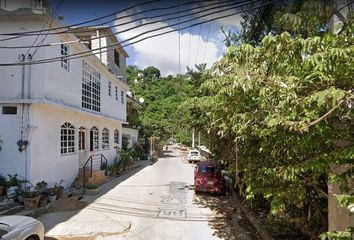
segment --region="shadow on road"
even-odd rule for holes
[[[261,239],[252,225],[244,215],[240,209],[239,209],[228,195],[224,196],[219,196],[208,194],[198,194],[194,196],[193,202],[199,205],[204,207],[209,208],[215,212],[215,217],[210,220],[209,224],[215,231],[213,235],[224,239],[251,240],[259,240]]]
[[[55,202],[49,210],[49,212],[37,218],[44,223],[45,230],[46,233],[57,225],[64,222],[78,214],[82,209],[89,207],[89,204],[93,202],[97,199],[103,196],[108,192],[126,180],[144,169],[149,166],[153,165],[155,163],[149,161],[137,166],[129,171],[118,177],[112,179],[108,182],[100,186],[100,190],[99,194],[95,195],[84,195],[81,201],[77,199],[78,196],[70,198],[64,198]],[[45,240],[61,240],[62,238],[56,239],[58,238],[46,236]]]

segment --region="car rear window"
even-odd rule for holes
[[[205,166],[200,166],[199,168],[199,172],[202,173],[215,173],[216,169],[214,166],[207,166],[203,165]]]
[[[197,152],[191,152],[190,154],[195,156],[200,154]]]

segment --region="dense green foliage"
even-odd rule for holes
[[[235,184],[241,195],[268,210],[270,218],[279,223],[276,227],[287,227],[292,229],[288,233],[279,228],[277,239],[289,239],[318,238],[321,233],[327,231],[327,181],[339,183],[344,194],[338,197],[341,204],[347,206],[353,204],[353,193],[348,182],[353,181],[354,141],[354,61],[353,16],[348,16],[343,25],[331,32],[328,28],[328,22],[334,11],[331,1],[290,1],[294,4],[287,4],[268,6],[261,10],[245,13],[241,34],[226,34],[226,43],[229,47],[223,58],[210,69],[205,71],[205,65],[197,65],[197,72],[189,68],[187,76],[171,77],[160,77],[158,69],[151,67],[141,70],[132,66],[128,68],[129,78],[132,88],[137,95],[145,98],[146,104],[141,116],[142,125],[146,136],[153,136],[163,141],[175,134],[180,141],[190,142],[191,129],[201,133],[203,141],[208,144],[218,160],[226,167],[235,180]],[[323,233],[321,239],[336,238],[346,239],[350,234],[350,229],[346,232]]]
[[[327,180],[339,182],[344,192],[350,192],[348,181],[353,179],[354,140],[353,105],[354,77],[353,18],[349,17],[338,34],[333,34],[325,28],[326,24],[325,20],[331,13],[327,5],[322,5],[318,2],[310,1],[296,7],[297,11],[286,12],[288,7],[274,13],[272,21],[275,34],[265,36],[260,43],[252,42],[253,46],[247,43],[231,45],[222,59],[213,66],[204,76],[205,81],[200,88],[204,96],[189,99],[180,108],[191,127],[203,132],[220,161],[224,163],[235,177],[238,188],[250,199],[256,198],[268,203],[270,214],[277,219],[283,219],[301,231],[305,237],[318,237],[321,232],[326,231],[327,221]],[[335,168],[346,166],[339,175]],[[313,14],[314,8],[319,14]],[[290,32],[283,32],[286,27]]]
[[[148,137],[153,136],[156,141],[162,144],[173,135],[177,135],[184,143],[188,143],[191,140],[186,136],[189,134],[184,128],[185,124],[178,109],[179,105],[188,97],[194,94],[194,87],[191,81],[186,80],[183,76],[175,77],[170,76],[166,77],[156,77],[157,72],[159,76],[159,70],[154,67],[148,67],[143,70],[138,69],[136,66],[129,66],[127,70],[129,75],[129,84],[136,95],[136,96],[145,98],[145,106],[140,115],[140,119],[143,130],[144,136]]]

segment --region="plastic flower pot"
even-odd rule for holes
[[[40,197],[38,195],[37,197],[29,198],[24,198],[24,203],[25,209],[34,209],[38,207]]]

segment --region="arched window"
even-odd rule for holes
[[[109,130],[106,128],[105,127],[102,131],[102,150],[108,150],[109,148]]]
[[[114,135],[114,142],[115,144],[119,144],[119,131],[116,129],[115,128]]]
[[[75,127],[71,124],[67,122],[61,126],[61,154],[63,155],[73,153],[75,153]]]
[[[92,127],[90,131],[90,151],[99,150],[99,131],[97,127]]]

